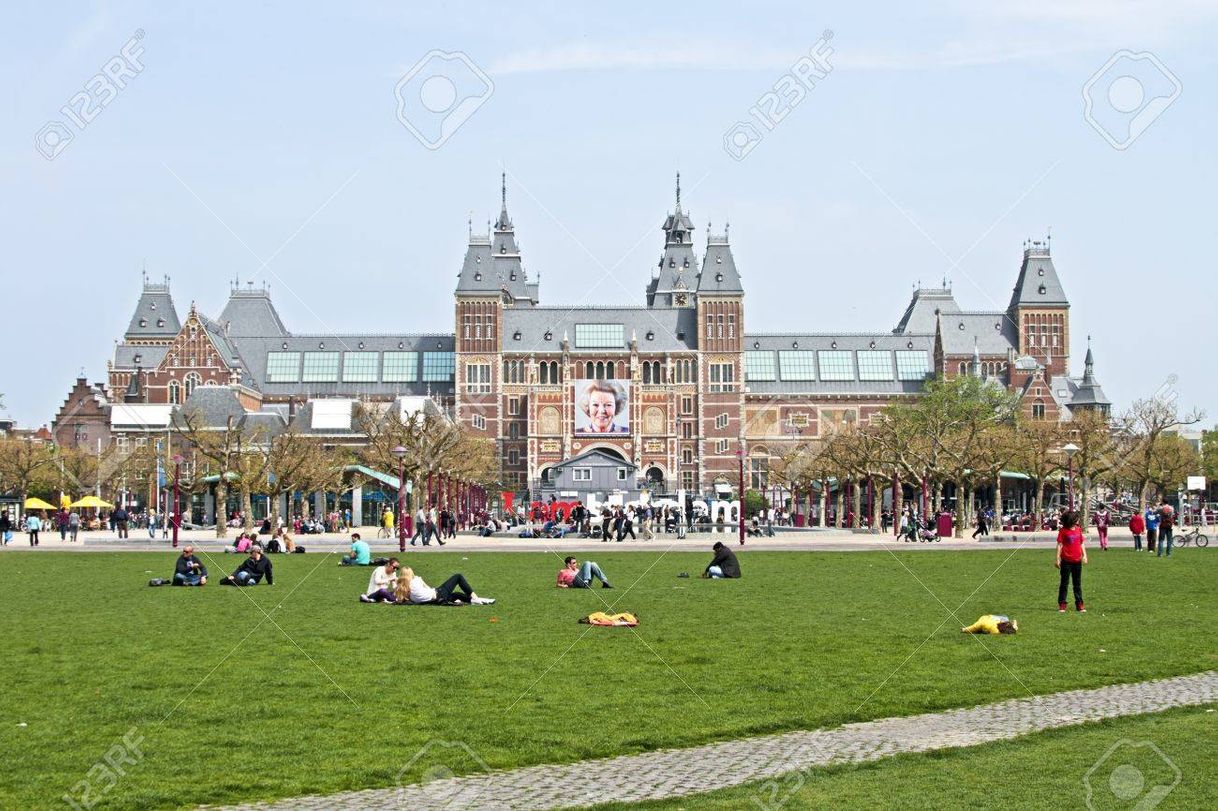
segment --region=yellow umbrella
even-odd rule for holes
[[[28,497],[24,503],[24,509],[29,510],[55,510],[55,507],[45,501],[35,497]]]
[[[70,504],[70,508],[102,508],[111,509],[115,506],[93,495],[89,495],[83,497],[79,500]]]

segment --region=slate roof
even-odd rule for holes
[[[223,427],[227,425],[229,418],[233,418],[235,426],[246,415],[246,411],[239,401],[235,390],[226,386],[197,386],[183,404],[179,413],[175,413],[174,422],[179,425],[184,425],[183,416],[189,415],[193,416],[197,414],[203,425],[213,427]]]
[[[933,372],[934,335],[928,334],[859,333],[855,334],[813,333],[746,333],[743,347],[746,352],[815,351],[921,351],[925,353],[928,376]],[[783,380],[780,361],[776,355],[774,359],[775,381],[749,379],[746,366],[745,391],[750,395],[791,395],[888,396],[920,393],[926,380],[861,380],[858,359],[853,359],[853,380],[823,380],[817,361],[817,380]],[[896,375],[895,355],[893,361],[894,379]]]
[[[428,335],[299,335],[232,337],[228,339],[235,347],[243,363],[243,370],[248,376],[250,386],[269,396],[391,396],[401,394],[452,393],[453,380],[423,382],[423,353],[430,351],[454,352],[455,338],[453,334]],[[416,382],[268,382],[266,372],[268,352],[280,351],[301,352],[329,351],[344,352],[414,351],[419,353]]]
[[[945,314],[962,312],[949,288],[916,288],[908,305],[894,331],[896,333],[934,333],[936,326],[937,311]]]
[[[741,279],[735,264],[731,249],[726,236],[718,237],[709,237],[701,273],[698,278],[697,292],[710,295],[721,294],[736,294],[743,295],[744,291]]]
[[[137,367],[151,369],[158,367],[169,350],[169,345],[137,345],[121,343],[116,346],[113,367],[117,369],[133,369]]]
[[[228,336],[240,337],[263,336],[280,336],[289,334],[270,298],[269,291],[265,289],[241,289],[235,288],[230,291],[230,296],[216,323],[222,328],[227,325]]]
[[[599,449],[594,448],[576,456],[553,465],[550,471],[555,471],[577,465],[588,465],[594,462],[602,466],[615,468],[625,467],[629,470],[637,470],[637,466],[630,462]]]
[[[1075,385],[1073,395],[1069,403],[1072,409],[1078,407],[1088,408],[1109,407],[1111,403],[1094,377],[1094,358],[1089,345],[1085,358],[1085,368],[1083,376]]]
[[[168,283],[154,284],[145,281],[142,292],[125,334],[125,340],[140,339],[171,339],[181,331],[181,323],[171,296]]]
[[[632,335],[637,339],[639,352],[685,352],[695,349],[697,340],[697,312],[691,308],[657,309],[637,307],[531,307],[522,309],[508,309],[503,312],[503,349],[505,353],[530,352],[561,352],[564,334],[569,339],[573,355],[584,352],[599,353],[628,350]],[[623,345],[619,348],[583,349],[575,345],[575,324],[623,324]],[[514,337],[520,332],[519,341]]]
[[[1018,306],[1069,306],[1069,302],[1054,266],[1048,246],[1034,241],[1024,252],[1024,257],[1008,309],[1012,311]]]
[[[1018,338],[1016,326],[1005,312],[959,312],[940,315],[944,354],[973,356],[975,347],[982,356],[1007,355],[1018,348]]]

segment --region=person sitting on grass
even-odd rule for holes
[[[716,542],[713,547],[714,557],[703,573],[702,577],[715,579],[728,578],[741,578],[741,572],[737,558],[733,551],[721,542]]]
[[[226,577],[220,581],[220,585],[251,586],[256,585],[265,577],[268,586],[273,586],[273,576],[272,565],[269,559],[263,555],[262,550],[255,547],[233,574]]]
[[[564,567],[557,573],[556,587],[565,588],[590,589],[593,579],[600,580],[602,588],[608,589],[613,588],[608,581],[598,564],[592,561],[585,561],[583,565],[579,566],[576,557],[568,556],[564,562]]]
[[[432,588],[408,566],[400,571],[395,592],[395,600],[399,603],[422,604],[459,605],[467,604],[476,605],[493,604],[496,600],[479,597],[462,574],[456,573],[438,587]]]
[[[1066,610],[1067,583],[1072,580],[1076,611],[1086,613],[1081,586],[1082,566],[1088,562],[1082,530],[1078,527],[1079,517],[1077,511],[1069,510],[1061,515],[1061,525],[1057,539],[1055,565],[1060,571],[1060,578],[1058,596],[1058,611],[1063,614]]]
[[[175,571],[173,579],[173,586],[204,586],[207,581],[207,569],[194,555],[192,546],[187,545],[177,560],[175,566]]]
[[[386,564],[375,568],[372,573],[366,592],[360,595],[360,601],[366,603],[380,602],[393,603],[397,601],[394,589],[397,584],[399,563],[398,558],[390,558]]]
[[[227,554],[245,554],[249,552],[253,542],[245,533],[241,533],[233,546],[225,546],[223,551]]]
[[[351,540],[350,555],[340,558],[340,565],[356,565],[365,566],[371,564],[371,552],[369,544],[361,539],[360,533],[352,533]]]
[[[1005,615],[996,615],[988,614],[980,617],[975,623],[960,630],[964,633],[975,634],[1015,634],[1018,630],[1018,622]]]

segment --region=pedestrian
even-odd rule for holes
[[[1106,506],[1102,505],[1094,515],[1095,522],[1101,550],[1105,552],[1108,548],[1108,532],[1110,521],[1110,514]]]
[[[56,516],[55,523],[61,537],[61,541],[65,541],[68,529],[69,514],[66,508],[61,507]]]
[[[1128,526],[1134,541],[1134,551],[1142,551],[1142,537],[1143,533],[1146,529],[1145,521],[1141,513],[1135,511],[1130,518]]]
[[[421,538],[426,546],[428,540],[425,531],[425,524],[426,520],[425,513],[421,506],[416,509],[414,520],[414,531],[410,543],[412,546],[416,545],[416,541]]]
[[[111,515],[119,539],[124,539],[128,538],[128,527],[129,515],[124,506],[120,504]]]
[[[1055,565],[1060,571],[1058,598],[1058,611],[1063,614],[1066,610],[1067,585],[1072,582],[1076,610],[1081,613],[1086,613],[1081,584],[1082,566],[1088,562],[1082,530],[1078,526],[1079,519],[1077,511],[1069,510],[1061,515],[1061,524],[1057,539]]]
[[[1171,557],[1173,546],[1173,531],[1175,520],[1174,509],[1164,500],[1158,509],[1159,523],[1159,538],[1156,556],[1162,557],[1165,547],[1167,556]]]
[[[972,535],[972,539],[977,539],[978,535],[985,536],[989,534],[986,516],[984,511],[978,511],[975,530]]]
[[[1157,510],[1152,507],[1147,508],[1143,516],[1146,530],[1147,548],[1150,553],[1155,553],[1157,548],[1158,530],[1160,518]]]
[[[150,539],[155,539],[156,528],[157,524],[157,516],[155,512],[150,512],[148,523],[148,531]]]
[[[7,545],[12,539],[12,522],[6,509],[0,512],[0,545]]]
[[[26,529],[28,533],[31,547],[39,545],[39,533],[41,529],[41,520],[39,516],[32,514],[27,517],[26,524]]]
[[[76,542],[78,538],[81,522],[79,512],[73,511],[68,516],[68,529],[70,536],[72,542]]]

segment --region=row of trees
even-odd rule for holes
[[[478,438],[436,411],[403,415],[399,410],[375,404],[358,404],[349,445],[337,444],[263,418],[232,416],[222,425],[210,424],[199,411],[184,410],[178,414],[168,444],[131,444],[121,451],[115,442],[99,453],[23,439],[0,439],[0,491],[26,497],[35,496],[57,505],[60,492],[75,497],[99,491],[113,501],[121,489],[140,494],[156,492],[158,460],[170,484],[175,476],[174,454],[183,456],[179,486],[185,494],[202,493],[214,486],[218,515],[217,537],[225,537],[224,504],[236,492],[247,530],[251,527],[253,497],[269,497],[273,519],[277,518],[281,497],[295,493],[345,493],[345,468],[355,463],[396,476],[400,464],[417,493],[426,487],[428,477],[441,474],[452,480],[492,487],[498,470],[491,441]],[[406,449],[400,461],[394,449]]]
[[[1133,494],[1142,508],[1150,497],[1180,489],[1187,475],[1199,472],[1201,461],[1191,446],[1174,432],[1181,426],[1198,422],[1201,414],[1179,415],[1173,402],[1160,398],[1141,400],[1115,419],[1099,412],[1077,412],[1069,422],[1023,418],[1017,395],[971,375],[928,382],[923,398],[891,406],[869,424],[848,426],[828,437],[800,443],[781,459],[774,472],[779,481],[793,490],[808,493],[825,489],[830,480],[838,481],[836,513],[840,518],[846,510],[842,484],[854,484],[851,509],[857,527],[863,510],[862,491],[879,493],[891,484],[903,482],[921,488],[925,482],[936,510],[943,502],[944,485],[954,486],[956,534],[972,523],[977,488],[994,488],[994,509],[1002,508],[1002,471],[1015,471],[1028,476],[1034,489],[1034,513],[1041,515],[1045,488],[1060,482],[1069,464],[1073,465],[1078,499],[1086,520],[1094,490],[1099,486]],[[878,526],[881,498],[872,498],[871,526]],[[894,513],[903,510],[902,487],[894,487]],[[1064,449],[1070,444],[1077,448],[1071,461]]]
[[[206,489],[213,480],[217,505],[225,504],[231,491],[237,491],[247,530],[252,524],[252,496],[268,497],[273,522],[277,518],[281,496],[297,493],[345,493],[346,467],[355,463],[396,476],[400,465],[417,493],[425,486],[429,474],[442,474],[454,480],[489,486],[496,472],[491,441],[471,436],[464,428],[440,414],[419,411],[405,416],[397,409],[374,404],[360,404],[356,407],[350,444],[336,444],[333,438],[322,439],[273,422],[231,416],[223,426],[209,424],[199,412],[181,411],[176,431],[191,458],[190,476],[182,484],[196,493]],[[224,537],[226,530],[222,514],[217,521],[217,537]],[[406,450],[400,459],[395,450],[399,447]]]

